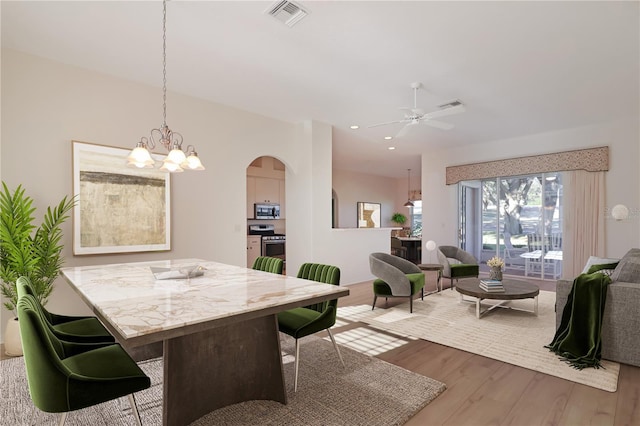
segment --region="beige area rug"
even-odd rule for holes
[[[346,367],[342,367],[331,343],[319,338],[309,337],[302,340],[298,392],[293,393],[293,366],[294,340],[287,337],[282,342],[285,366],[284,372],[289,401],[287,405],[271,401],[253,401],[237,404],[214,411],[192,424],[197,426],[212,425],[400,425],[444,391],[445,384],[346,348],[341,348]],[[58,415],[39,412],[30,401],[25,374],[23,357],[0,361],[0,425],[57,425]],[[67,417],[66,426],[135,425],[126,397],[71,413]],[[162,365],[160,359],[141,363],[141,367],[152,379],[151,389],[136,393],[136,399],[144,426],[161,425]],[[225,392],[212,383],[211,392]]]
[[[408,303],[387,309],[377,307],[373,312],[370,305],[338,308],[338,319],[364,322],[378,329],[392,332],[399,335],[419,338],[565,379],[611,392],[616,392],[620,365],[614,362],[603,360],[601,369],[575,370],[543,346],[550,343],[555,333],[555,292],[541,291],[538,299],[539,311],[537,318],[533,313],[497,308],[488,313],[478,320],[475,315],[475,303],[459,302],[459,292],[448,290],[425,296],[424,301],[414,300],[414,314],[409,314]],[[533,299],[510,301],[508,305],[529,310],[533,309]],[[378,306],[384,307],[384,299],[378,299]],[[483,306],[493,302],[485,300]]]

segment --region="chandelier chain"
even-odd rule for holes
[[[166,0],[163,3],[163,127],[166,126],[166,66]]]

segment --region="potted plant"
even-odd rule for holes
[[[407,220],[407,218],[404,214],[397,212],[395,212],[391,217],[391,221],[403,227]],[[400,233],[398,231],[394,231],[396,236]]]
[[[48,207],[42,222],[39,226],[34,225],[34,214],[33,199],[25,194],[24,188],[20,185],[12,193],[3,181],[0,195],[0,292],[5,299],[4,306],[15,314],[18,298],[16,284],[17,279],[22,276],[29,278],[36,298],[44,305],[52,292],[55,279],[59,276],[63,260],[61,254],[63,247],[61,243],[62,235],[61,226],[68,217],[68,213],[75,205],[75,198],[64,197],[55,208]],[[8,355],[21,355],[22,351],[19,338],[19,329],[17,325],[17,318],[13,318],[8,321],[5,337],[5,350]],[[17,341],[18,347],[14,347]]]

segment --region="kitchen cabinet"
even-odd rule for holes
[[[257,203],[265,202],[266,203],[280,203],[280,187],[279,185],[280,179],[264,178],[255,177],[255,198]]]
[[[250,268],[254,265],[255,259],[261,255],[261,236],[257,236],[251,235],[253,236],[247,236],[247,267]]]

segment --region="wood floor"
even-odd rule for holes
[[[621,364],[617,393],[611,393],[445,346],[422,340],[416,340],[376,357],[386,361],[445,383],[447,390],[408,421],[407,426],[446,425],[456,426],[507,425],[527,426],[532,425],[640,425],[640,368]],[[370,304],[373,298],[370,281],[349,286],[350,293],[348,297],[340,299],[339,306]],[[533,281],[542,289],[555,291],[555,281]],[[407,299],[388,299],[389,307],[402,303]],[[435,290],[435,280],[427,284],[427,290]],[[378,300],[379,305],[384,308],[384,301]],[[358,326],[367,327],[362,322]]]
[[[445,383],[447,390],[408,421],[407,426],[446,425],[456,426],[507,425],[525,426],[534,425],[640,425],[640,368],[621,364],[617,393],[611,393],[575,383],[452,348],[422,340],[415,340],[394,350],[381,354],[378,358]],[[349,285],[350,295],[339,302],[340,306],[368,304],[372,302],[371,282]],[[555,282],[535,281],[542,289],[555,290]],[[389,307],[402,303],[405,299],[389,299]],[[435,281],[428,278],[427,290],[435,290]],[[367,327],[362,323],[354,323],[346,327]],[[0,359],[6,358],[2,346]]]

